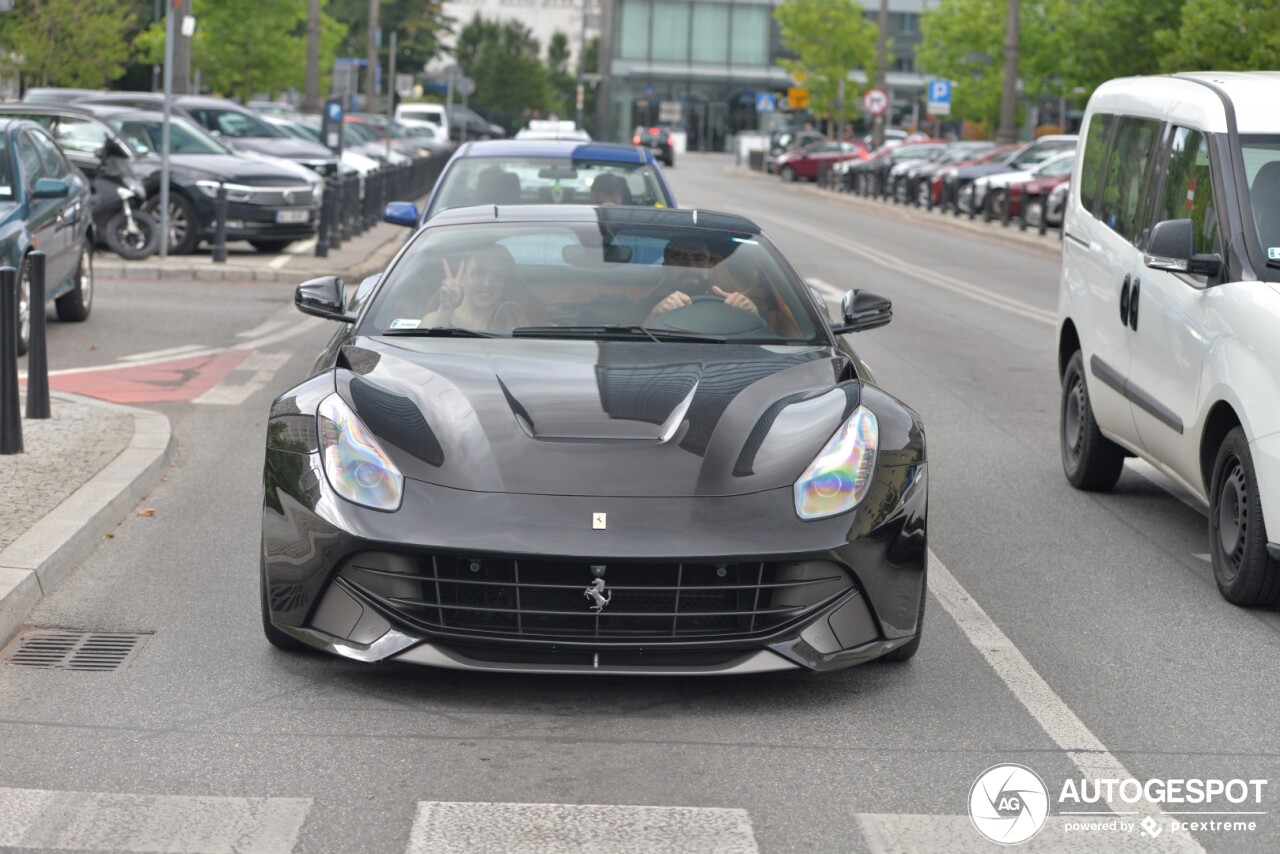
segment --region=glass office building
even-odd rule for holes
[[[602,44],[606,73],[602,81],[597,120],[605,138],[627,140],[636,126],[662,123],[685,127],[690,150],[726,150],[736,132],[766,128],[766,117],[756,112],[757,97],[761,92],[781,93],[794,84],[778,61],[787,55],[772,11],[779,0],[606,0]],[[923,80],[914,68],[914,47],[918,37],[918,20],[927,0],[891,0],[889,32],[893,47],[888,63],[888,81],[900,108],[923,92]],[[871,0],[867,14],[874,19],[878,4]]]

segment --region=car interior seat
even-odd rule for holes
[[[1273,161],[1263,165],[1255,177],[1250,192],[1250,197],[1258,232],[1258,236],[1264,252],[1273,247],[1280,247],[1280,161]]]

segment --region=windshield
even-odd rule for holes
[[[587,204],[608,203],[665,208],[669,203],[652,166],[639,163],[598,162],[560,157],[475,157],[456,160],[441,179],[441,185],[428,212],[428,217],[445,209],[486,204]]]
[[[272,137],[281,137],[285,135],[269,125],[253,113],[233,110],[210,108],[191,108],[190,111],[201,124],[211,131],[216,131],[223,136],[233,138]]]
[[[1249,193],[1249,204],[1254,226],[1263,255],[1268,267],[1280,269],[1280,135],[1240,135],[1242,160]],[[1267,277],[1274,278],[1274,272]]]
[[[612,222],[603,208],[598,223],[487,224],[438,227],[422,230],[390,272],[362,323],[361,334],[423,334],[427,328],[458,328],[501,335],[546,337],[634,337],[641,341],[693,335],[699,339],[778,344],[828,342],[818,332],[811,302],[786,272],[775,249],[759,235],[685,226],[653,226],[630,221]]]
[[[109,119],[109,123],[138,156],[153,152],[159,152],[162,145],[162,122],[158,119],[122,117]],[[184,119],[175,116],[171,118],[170,135],[170,151],[174,154],[227,154],[228,150],[202,130]]]
[[[1038,177],[1045,178],[1061,177],[1070,175],[1074,167],[1075,155],[1073,153],[1066,156],[1056,157],[1045,162],[1034,170],[1034,174]]]

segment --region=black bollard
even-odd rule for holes
[[[321,196],[321,202],[317,227],[316,245],[314,255],[318,258],[327,258],[329,247],[329,231],[331,219],[330,209],[332,204],[328,181],[326,178],[324,191]]]
[[[225,263],[226,258],[227,197],[225,184],[219,183],[215,199],[215,234],[212,249],[212,262],[217,263]]]
[[[1020,207],[1019,220],[1019,231],[1026,231],[1029,224],[1027,218],[1027,212],[1033,197],[1027,193],[1024,186],[1022,197],[1022,203]]]
[[[977,214],[976,199],[976,182],[970,182],[968,186],[969,204],[968,218],[971,220],[975,219]]]
[[[1048,209],[1049,201],[1049,194],[1046,193],[1043,198],[1039,223],[1038,224],[1038,231],[1039,235],[1044,236],[1047,232]]]
[[[7,266],[0,269],[0,454],[15,454],[23,451],[18,388],[18,358],[17,354],[19,329],[18,306],[18,285],[17,270]]]
[[[30,316],[29,323],[29,346],[27,366],[27,384],[26,417],[30,419],[48,419],[51,415],[48,373],[45,298],[46,290],[46,254],[36,250],[28,255],[29,293]]]
[[[1007,228],[1011,222],[1011,195],[1008,187],[1003,190],[1002,197],[1001,220],[1002,226]],[[992,203],[994,206],[994,198],[992,198]]]
[[[333,177],[328,191],[332,194],[333,204],[331,211],[331,225],[329,245],[332,250],[340,250],[345,236],[345,225],[344,221],[345,211],[344,188],[341,173]]]

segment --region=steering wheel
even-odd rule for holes
[[[691,297],[691,304],[674,309],[661,315],[649,324],[650,328],[658,329],[728,336],[743,335],[754,333],[772,335],[772,329],[764,319],[755,313],[727,305],[724,297],[713,294],[703,294]]]

